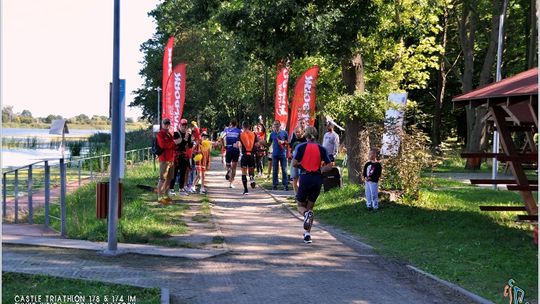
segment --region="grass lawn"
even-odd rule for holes
[[[41,301],[24,301],[28,303],[46,303],[46,295],[68,295],[84,297],[85,301],[77,301],[87,303],[105,303],[104,297],[107,296],[110,303],[114,298],[117,302],[137,304],[155,304],[160,303],[161,295],[160,289],[156,288],[143,288],[82,280],[67,279],[49,276],[2,272],[2,303],[10,303],[21,302],[20,297],[33,295],[37,296],[41,295]],[[19,298],[16,302],[16,296]]]
[[[537,248],[532,241],[532,224],[515,223],[516,212],[484,212],[479,210],[479,205],[522,205],[519,194],[507,191],[497,191],[469,186],[457,182],[434,178],[429,180],[425,179],[420,200],[412,204],[383,202],[379,211],[375,213],[368,212],[360,195],[363,191],[360,186],[350,185],[321,195],[317,201],[315,212],[319,220],[342,228],[360,236],[382,254],[412,265],[463,287],[497,303],[503,303],[502,291],[507,281],[512,277],[517,285],[526,291],[526,300],[537,299],[538,273],[538,263]]]
[[[182,204],[182,198],[178,197],[174,204],[164,207],[158,204],[156,193],[140,189],[136,185],[140,184],[150,186],[156,186],[158,172],[153,170],[152,162],[147,162],[141,165],[126,167],[126,177],[123,182],[123,198],[122,215],[118,223],[118,241],[128,243],[145,243],[169,246],[183,246],[182,244],[168,239],[171,234],[181,234],[187,232],[187,227],[181,218],[184,212],[189,206]],[[83,239],[93,241],[107,241],[107,219],[96,219],[96,183],[91,183],[80,188],[66,197],[67,204],[66,211],[68,238]],[[43,209],[35,215],[35,222],[44,223]],[[58,206],[54,205],[51,208],[51,215],[59,216]],[[188,200],[193,201],[202,200],[202,196],[192,195]],[[52,226],[59,230],[59,221],[51,221]]]

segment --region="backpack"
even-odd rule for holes
[[[160,156],[163,152],[162,148],[159,145],[157,140],[157,136],[155,137],[154,138],[152,144],[152,153],[156,156]]]

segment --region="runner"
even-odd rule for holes
[[[226,149],[225,161],[226,161],[227,172],[225,177],[229,182],[229,188],[234,188],[233,184],[236,173],[237,162],[238,162],[240,152],[237,145],[241,131],[237,126],[237,122],[235,120],[231,120],[230,127],[224,129],[225,134],[224,138],[224,142]]]
[[[247,174],[249,171],[250,184],[252,189],[254,189],[256,184],[255,181],[254,176],[255,160],[254,156],[255,150],[255,144],[257,141],[257,137],[254,132],[250,131],[250,127],[248,122],[244,121],[242,124],[242,132],[239,139],[238,143],[241,147],[242,151],[241,165],[242,175],[242,181],[244,189],[243,195],[248,195],[247,178]]]
[[[307,126],[303,134],[308,141],[297,146],[294,154],[295,156],[292,161],[292,165],[300,169],[299,187],[296,197],[298,212],[304,216],[303,228],[305,229],[304,236],[304,242],[308,244],[312,242],[310,233],[314,216],[313,212],[313,208],[316,200],[319,195],[323,181],[322,173],[331,170],[332,166],[325,148],[316,142],[317,130],[311,126]],[[321,168],[321,162],[325,164]]]

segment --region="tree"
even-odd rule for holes
[[[12,122],[14,115],[13,106],[9,105],[2,107],[2,121],[7,122]]]
[[[23,110],[20,115],[20,116],[30,118],[32,118],[32,113],[28,110]]]

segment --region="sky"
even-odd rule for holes
[[[81,114],[109,116],[109,84],[112,80],[113,32],[114,0],[2,0],[1,15],[1,96],[2,106],[12,105],[15,112],[30,111],[34,117],[44,117],[50,114],[61,115],[67,118]],[[143,53],[139,51],[141,44],[152,37],[155,32],[156,23],[146,14],[158,5],[159,0],[125,0],[121,2],[120,19],[120,78],[126,79],[126,117],[138,118],[141,114],[141,109],[127,107],[134,97],[131,93],[142,85],[143,81],[138,73],[142,67]]]

